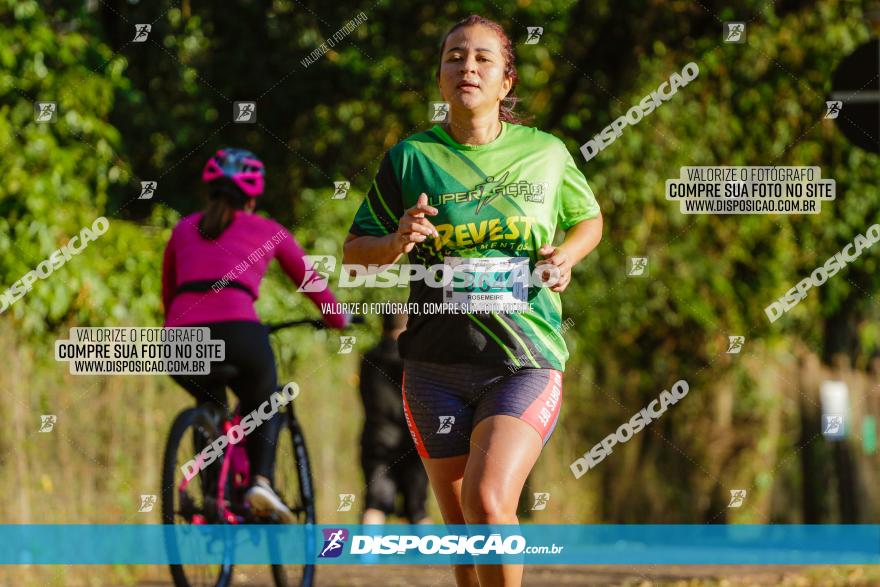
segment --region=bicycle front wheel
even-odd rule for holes
[[[284,420],[276,447],[275,476],[274,485],[277,493],[297,518],[295,524],[316,524],[315,501],[309,458],[301,425],[296,418],[292,405],[281,415]],[[309,564],[303,565],[272,565],[272,574],[276,587],[313,587],[316,566]],[[315,546],[309,539],[305,546],[306,560],[312,560],[314,556]],[[311,532],[307,531],[307,536],[311,536]]]

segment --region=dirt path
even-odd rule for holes
[[[526,568],[524,587],[594,586],[621,586],[658,587],[675,581],[696,579],[713,580],[726,580],[728,585],[769,586],[781,584],[783,578],[797,576],[802,567],[783,566],[532,566]],[[450,570],[441,566],[409,565],[340,566],[332,565],[323,565],[318,568],[316,587],[454,587]],[[271,579],[263,569],[236,569],[234,585],[253,587],[272,587]],[[170,581],[141,582],[142,587],[167,587]]]

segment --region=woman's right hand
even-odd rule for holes
[[[425,215],[434,216],[438,214],[438,210],[428,204],[428,196],[423,192],[419,197],[416,205],[406,210],[400,220],[396,235],[395,243],[400,253],[408,253],[419,243],[423,242],[430,236],[439,237],[439,234],[433,224],[427,219]]]

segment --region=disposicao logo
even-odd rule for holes
[[[322,529],[324,537],[323,546],[318,558],[335,558],[340,556],[344,549],[344,545],[349,536],[349,531],[345,529]]]

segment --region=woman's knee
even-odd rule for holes
[[[503,487],[493,486],[486,481],[472,486],[465,484],[462,490],[462,510],[467,523],[515,523],[516,517],[517,499],[507,494],[508,493]]]

